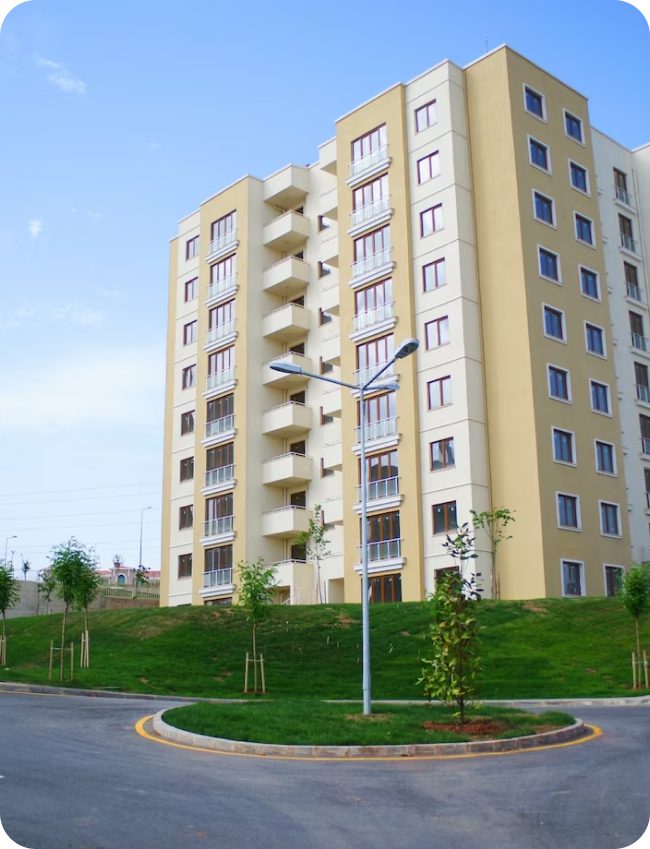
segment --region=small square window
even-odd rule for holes
[[[597,300],[600,300],[599,282],[598,274],[594,271],[581,266],[579,270],[580,274],[580,281],[581,293],[587,297]]]
[[[609,388],[606,384],[591,380],[590,383],[591,405],[593,411],[603,414],[610,415]]]
[[[557,309],[545,305],[543,309],[544,317],[544,332],[546,336],[561,341],[566,341],[564,322],[564,313]]]
[[[194,475],[194,457],[192,456],[187,458],[181,459],[180,464],[180,482],[188,481],[193,479]]]
[[[420,233],[421,237],[425,237],[444,228],[443,227],[442,203],[425,210],[420,213]]]
[[[541,119],[545,119],[544,101],[544,97],[533,89],[525,85],[524,91],[525,107],[528,112],[535,115]]]
[[[587,169],[570,160],[569,166],[570,168],[570,179],[572,187],[586,194],[589,194],[589,185]]]
[[[549,279],[555,282],[560,282],[560,265],[559,256],[545,248],[539,247],[539,272],[542,277]]]
[[[423,276],[423,290],[426,292],[432,291],[442,286],[446,285],[446,262],[444,257],[433,262],[424,265],[422,270]]]
[[[192,556],[191,552],[186,554],[182,554],[178,556],[178,579],[191,577],[192,573]]]
[[[620,536],[620,518],[619,514],[620,508],[618,504],[600,501],[601,534],[605,536]]]
[[[451,404],[451,376],[445,376],[432,381],[427,384],[428,396],[428,405],[430,410],[437,409]]]
[[[426,349],[429,350],[449,344],[449,321],[448,316],[443,316],[425,324]]]
[[[576,116],[570,113],[565,111],[565,129],[567,136],[579,142],[583,143],[583,135],[582,120]]]
[[[189,529],[193,527],[193,505],[187,505],[179,508],[179,529]]]
[[[553,438],[553,457],[554,461],[571,465],[575,465],[574,436],[572,432],[567,431],[556,428],[552,428]]]
[[[432,471],[436,471],[455,466],[455,458],[454,441],[453,437],[447,438],[435,441],[430,444],[431,460],[431,467]]]
[[[585,595],[584,586],[583,563],[578,561],[563,560],[561,564],[562,568],[562,591],[564,596],[572,596],[579,597]]]
[[[580,530],[580,523],[579,500],[578,496],[562,493],[557,493],[557,511],[558,527],[575,530]]]
[[[437,105],[434,99],[415,110],[415,120],[416,132],[418,133],[437,123]]]
[[[529,138],[529,156],[531,164],[535,165],[545,171],[550,171],[550,159],[548,146],[532,138]]]
[[[554,366],[548,366],[549,394],[553,398],[565,401],[570,401],[570,382],[569,373],[567,370]]]
[[[593,226],[593,222],[589,219],[575,212],[575,223],[576,239],[582,242],[594,246]]]
[[[200,243],[199,235],[186,241],[186,260],[196,257],[199,253]]]
[[[446,533],[457,528],[457,515],[456,500],[444,503],[434,504],[432,508],[433,520],[433,533],[436,534]]]
[[[422,184],[431,180],[440,175],[439,151],[435,151],[417,161],[417,168],[418,184]]]
[[[186,345],[196,342],[197,334],[197,330],[198,322],[195,320],[184,325],[183,330],[183,344]]]
[[[534,192],[534,214],[536,219],[553,226],[555,225],[554,201],[550,198],[538,192]]]
[[[198,278],[194,278],[184,283],[184,302],[190,302],[198,297]]]
[[[615,449],[613,444],[608,443],[597,440],[595,443],[596,461],[596,468],[599,473],[614,475],[616,474],[615,459]]]
[[[589,323],[585,323],[585,330],[586,348],[587,352],[603,357],[605,356],[604,330],[600,327]]]

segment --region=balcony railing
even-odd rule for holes
[[[232,533],[233,529],[233,516],[226,516],[204,521],[203,532],[204,537],[218,536],[226,534]]]
[[[640,384],[636,384],[636,389],[637,399],[641,401],[646,403],[650,403],[650,387],[646,385]]]
[[[236,288],[236,275],[234,274],[229,276],[212,282],[208,287],[207,298],[209,300],[223,296],[231,292],[234,292]]]
[[[214,486],[232,481],[234,478],[234,466],[233,464],[220,467],[211,470],[207,470],[205,474],[205,486]]]
[[[218,419],[206,422],[205,433],[206,438],[214,437],[230,431],[234,429],[234,414],[229,414]]]
[[[631,341],[632,345],[635,349],[640,350],[646,352],[648,351],[648,341],[646,337],[640,334],[631,331]]]
[[[627,190],[620,186],[615,185],[615,195],[616,199],[625,204],[629,207],[633,207],[632,198],[631,194]]]
[[[391,437],[397,435],[397,417],[392,417],[374,422],[367,423],[365,429],[365,440],[369,441]],[[361,429],[359,426],[355,428],[356,442],[360,442]]]
[[[382,367],[386,365],[388,361],[383,362],[364,367],[354,372],[354,383],[358,386],[365,384],[373,375],[380,371]],[[381,375],[378,379],[376,386],[378,389],[381,385],[382,381],[395,375],[395,365],[393,362]],[[372,384],[372,388],[375,389],[375,384]]]
[[[219,569],[205,572],[203,578],[203,587],[206,588],[218,586],[223,586],[232,584],[233,571],[231,567],[226,569]]]
[[[401,539],[394,539],[377,542],[370,542],[367,547],[368,555],[368,561],[374,563],[381,561],[395,559],[401,557]],[[362,555],[361,546],[359,546],[360,558]]]
[[[356,227],[389,211],[389,197],[386,195],[379,198],[356,209],[351,212],[351,227]]]
[[[211,344],[231,335],[235,332],[235,320],[233,319],[225,323],[219,324],[215,327],[209,329],[207,335],[206,344]]]
[[[211,390],[223,385],[231,383],[234,379],[234,366],[233,368],[222,370],[208,375],[206,381],[206,389]]]
[[[631,236],[625,233],[621,232],[620,237],[621,246],[627,250],[633,253],[638,253],[637,246],[637,241]]]
[[[626,281],[626,292],[628,297],[638,302],[643,302],[642,294],[640,287],[636,284]]]
[[[366,274],[374,270],[390,264],[392,255],[392,247],[387,247],[377,252],[369,255],[353,263],[352,268],[352,277],[358,277]]]
[[[388,145],[382,145],[361,158],[352,161],[349,165],[349,172],[350,178],[356,177],[364,172],[377,167],[383,163],[388,161]]]
[[[399,494],[399,478],[397,476],[375,481],[370,481],[367,485],[367,497],[368,501],[374,501],[394,497]],[[357,498],[360,503],[361,500],[361,487],[357,486]]]
[[[650,455],[650,437],[641,437],[641,441],[642,451],[643,454]]]
[[[208,255],[211,256],[211,255],[225,251],[230,247],[236,245],[237,239],[236,229],[227,231],[211,241],[210,242],[208,248]]]
[[[359,313],[354,316],[354,331],[361,331],[373,326],[392,319],[394,316],[393,302],[389,302],[378,306],[374,309]]]

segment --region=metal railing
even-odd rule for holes
[[[633,253],[638,253],[636,240],[631,236],[625,233],[620,232],[620,238],[621,246],[627,250],[631,251]]]
[[[389,196],[385,195],[374,200],[355,209],[351,213],[351,226],[355,227],[363,223],[388,212],[389,208]]]
[[[385,321],[392,319],[394,315],[393,302],[382,304],[371,310],[359,313],[354,316],[354,331],[361,331]]]
[[[206,381],[206,389],[210,390],[222,385],[228,384],[234,380],[234,366],[233,368],[222,370],[208,375]]]
[[[226,232],[209,242],[208,249],[208,256],[225,250],[231,246],[235,245],[237,241],[237,231],[234,229],[226,231]]]
[[[213,486],[228,482],[234,479],[234,465],[232,464],[205,471],[205,486]]]
[[[352,278],[360,276],[387,265],[391,262],[392,252],[392,247],[386,247],[381,250],[356,261],[352,265]]]
[[[144,585],[136,587],[132,586],[108,586],[100,587],[99,594],[104,597],[124,598],[135,599],[139,598],[146,599],[160,599],[160,592],[159,588]]]
[[[648,348],[648,341],[646,337],[640,334],[631,331],[631,342],[633,347],[637,349],[642,351],[647,352]]]
[[[376,167],[383,163],[388,161],[388,145],[384,144],[362,157],[354,160],[349,165],[349,176],[353,178],[366,171]]]
[[[358,385],[363,385],[389,361],[379,362],[365,367],[354,372],[354,382]],[[393,362],[380,376],[377,383],[377,387],[381,387],[381,382],[386,378],[391,377],[395,375],[395,363]],[[375,388],[374,383],[372,388]]]
[[[287,453],[280,455],[274,457],[270,459],[264,461],[265,465],[277,462],[288,458],[292,458],[297,457],[303,459],[312,459],[307,457],[304,453],[294,452],[287,452]]]
[[[205,433],[206,438],[214,437],[232,430],[234,429],[234,414],[229,414],[218,419],[206,422]]]
[[[639,302],[643,302],[642,294],[640,287],[636,284],[626,281],[626,290],[627,296],[634,300]]]
[[[370,542],[368,545],[368,561],[374,563],[385,560],[389,560],[397,558],[401,556],[401,539],[393,539],[377,542]],[[361,558],[361,546],[359,546],[359,555]]]
[[[236,275],[234,273],[228,277],[220,279],[211,283],[208,288],[207,299],[209,300],[213,298],[219,297],[231,292],[234,292],[236,288]]]
[[[393,436],[397,434],[397,417],[390,417],[374,422],[367,423],[365,429],[365,435],[366,441],[370,441]],[[360,441],[361,429],[358,425],[355,429],[356,441],[358,444]]]
[[[233,529],[233,521],[234,517],[232,515],[204,521],[203,532],[204,537],[220,536],[221,535],[232,533]]]
[[[209,329],[207,335],[206,343],[209,344],[216,342],[221,339],[231,335],[235,332],[235,320],[233,319],[225,323],[219,324],[215,327]]]
[[[633,208],[632,198],[631,194],[627,190],[620,186],[615,185],[615,195],[616,199],[627,205],[629,207]]]
[[[231,567],[224,569],[220,569],[204,572],[203,579],[203,587],[206,588],[218,586],[223,586],[232,584],[233,571]]]
[[[367,498],[369,502],[397,496],[399,493],[399,477],[396,476],[375,481],[369,481],[367,485]],[[359,503],[361,500],[361,487],[357,486],[357,498]]]

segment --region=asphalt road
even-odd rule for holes
[[[620,849],[638,840],[650,818],[650,707],[577,708],[573,713],[603,729],[601,738],[565,748],[458,760],[338,763],[271,760],[183,750],[150,741],[134,733],[134,722],[170,703],[143,700],[0,694],[0,820],[12,840],[30,849],[184,849],[189,846],[228,849],[476,849]]]

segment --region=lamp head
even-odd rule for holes
[[[285,363],[274,363],[269,365],[271,369],[282,373],[293,374],[303,374],[303,368],[293,363],[287,362]]]
[[[403,341],[396,350],[393,355],[395,359],[401,359],[414,353],[419,346],[419,341],[414,338],[410,338]]]

